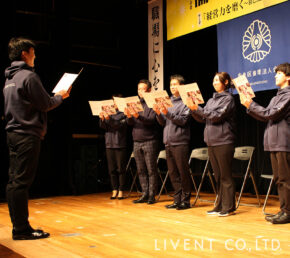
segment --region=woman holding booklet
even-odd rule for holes
[[[187,106],[191,109],[193,118],[199,122],[206,123],[204,134],[204,140],[207,144],[208,148],[209,157],[217,185],[218,195],[216,205],[213,210],[207,212],[208,215],[227,216],[231,215],[235,210],[235,188],[231,168],[235,148],[234,144],[236,136],[235,131],[236,126],[234,117],[235,111],[235,101],[228,89],[233,85],[229,74],[225,72],[218,72],[213,79],[213,86],[216,92],[214,93],[212,98],[210,98],[204,108],[193,102],[191,98],[187,98]]]
[[[106,154],[108,164],[108,168],[111,180],[112,190],[112,194],[111,199],[124,199],[123,194],[124,189],[125,185],[125,177],[127,157],[127,139],[126,141],[127,128],[126,117],[123,112],[119,111],[115,104],[116,114],[111,115],[104,110],[99,114],[100,118],[99,123],[100,127],[105,130],[105,134]],[[117,96],[120,97],[120,95]]]

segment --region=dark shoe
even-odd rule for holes
[[[111,196],[110,199],[113,199],[111,200],[118,198],[115,196]]]
[[[288,214],[284,212],[278,217],[271,220],[273,221],[270,221],[274,224],[283,224],[290,223],[290,214]]]
[[[175,203],[174,201],[174,203],[167,205],[164,206],[168,209],[176,209],[179,205],[179,203]]]
[[[180,210],[182,210],[191,208],[191,207],[189,203],[182,203],[175,209]]]
[[[126,199],[124,197],[117,197],[118,200]]]
[[[47,238],[51,235],[50,234],[41,230],[37,229],[38,230],[33,229],[32,230],[20,232],[12,231],[12,236],[13,240],[33,240]]]
[[[266,221],[272,222],[272,220],[280,217],[283,213],[283,211],[279,211],[277,214],[273,215],[267,215],[265,218]]]
[[[215,216],[219,215],[220,211],[216,209],[211,210],[206,212],[208,216],[209,215],[213,215]]]
[[[139,203],[144,203],[148,201],[148,196],[146,195],[142,195],[139,199],[135,200],[133,200],[133,203],[136,203],[134,204]]]
[[[154,204],[156,202],[155,197],[149,197],[147,204]]]
[[[220,217],[224,217],[236,214],[233,212],[235,211],[222,211],[218,213],[219,218]]]

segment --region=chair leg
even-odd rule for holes
[[[270,184],[268,188],[267,194],[265,198],[263,208],[262,210],[264,215],[275,215],[271,213],[266,213],[265,210],[269,195],[272,188],[273,181],[273,177],[270,182]]]
[[[134,184],[136,187],[137,192],[138,190],[138,186],[136,185],[137,173],[138,175],[137,171],[136,173],[133,177],[133,180],[131,185],[130,190],[127,196],[129,198],[131,193],[133,190]],[[131,174],[133,175],[132,172],[131,170]]]
[[[156,201],[158,201],[159,200],[163,190],[165,188],[165,184],[169,175],[169,172],[167,171],[166,175],[163,181],[162,186],[159,193],[157,198]]]
[[[262,206],[261,205],[260,198],[256,184],[254,178],[252,171],[250,171],[250,177],[251,177],[254,188],[258,202],[258,207]]]
[[[247,170],[244,177],[242,185],[238,199],[236,207],[237,210],[238,208],[239,207],[241,198],[245,185],[249,172],[249,170]]]
[[[202,176],[198,189],[196,195],[195,199],[192,205],[193,206],[194,206],[199,198],[201,188],[206,174],[208,170],[208,160],[207,160]]]
[[[158,172],[159,176],[161,180],[163,186],[164,181],[162,177],[160,172]],[[168,195],[168,192],[166,187],[164,184],[164,189],[166,194]],[[159,171],[160,171],[160,170],[159,169]]]
[[[197,193],[197,188],[193,175],[191,168],[190,170],[190,174],[193,184],[195,192]]]

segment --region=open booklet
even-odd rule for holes
[[[255,96],[254,92],[251,87],[250,84],[247,79],[245,75],[242,75],[238,77],[234,79],[233,78],[233,82],[239,94],[241,101],[241,102],[245,102],[247,100],[254,98]]]
[[[112,100],[94,101],[89,101],[90,108],[91,108],[93,116],[94,115],[99,116],[101,112],[105,112],[109,115],[111,115],[116,114],[116,110],[114,105],[114,101],[111,99]]]
[[[204,102],[204,101],[197,83],[192,83],[190,84],[189,84],[177,86],[178,90],[182,100],[185,105],[187,104],[187,99],[190,98],[191,98],[193,103],[197,105],[199,104],[203,104]]]
[[[58,91],[64,90],[68,91],[69,89],[72,85],[76,79],[80,74],[82,72],[83,68],[82,68],[78,74],[66,73],[64,73],[62,77],[59,81],[55,87],[52,92],[55,93],[60,92]]]
[[[173,105],[169,97],[167,92],[164,90],[160,91],[153,91],[145,93],[143,93],[143,96],[146,103],[149,108],[153,108],[153,105],[156,104],[162,104],[166,107],[168,108],[173,106]]]
[[[142,112],[143,110],[143,109],[142,105],[138,96],[134,96],[132,97],[121,98],[119,97],[113,97],[116,104],[119,110],[119,111],[124,112],[125,108],[130,108],[130,107],[134,109],[134,110],[138,112]]]

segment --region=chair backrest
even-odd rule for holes
[[[255,147],[251,146],[243,146],[241,147],[236,147],[235,149],[234,158],[240,160],[250,160],[252,157],[253,153],[255,149]]]
[[[161,159],[165,159],[166,161],[166,151],[165,150],[161,150],[159,153],[158,160]]]
[[[190,156],[190,161],[192,158],[202,160],[207,160],[208,158],[208,148],[206,147],[202,148],[199,148],[193,149]]]

